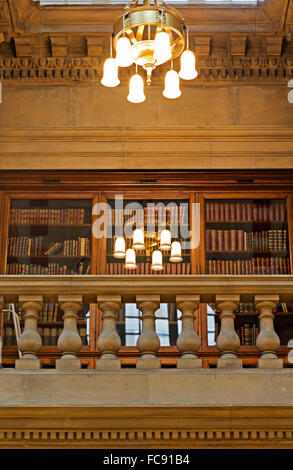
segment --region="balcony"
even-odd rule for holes
[[[0,276],[0,299],[2,303],[20,303],[24,312],[24,328],[19,344],[22,354],[13,367],[0,369],[0,448],[35,447],[43,448],[81,447],[104,448],[135,447],[139,448],[252,447],[291,447],[293,439],[292,425],[293,411],[293,369],[284,366],[285,361],[280,351],[278,337],[274,329],[274,314],[277,302],[293,302],[293,276],[278,276],[47,276]],[[63,330],[58,342],[60,353],[52,370],[40,367],[39,352],[41,348],[40,337],[37,332],[39,312],[43,302],[58,302],[63,312]],[[177,342],[177,358],[174,367],[163,368],[160,359],[158,338],[156,334],[155,312],[160,302],[173,302],[181,312],[182,329]],[[215,303],[220,312],[221,331],[217,342],[218,354],[215,368],[203,369],[200,341],[194,329],[194,312],[200,302]],[[256,347],[259,355],[258,368],[246,369],[239,354],[239,341],[234,326],[238,302],[254,302],[259,316],[260,330]],[[116,331],[116,316],[121,303],[136,303],[141,311],[142,330],[138,342],[138,352],[134,367],[121,367],[120,341]],[[103,329],[97,340],[99,352],[93,369],[81,368],[81,341],[77,331],[77,315],[84,303],[97,303],[103,314]]]

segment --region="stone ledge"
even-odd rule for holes
[[[237,371],[209,370],[129,370],[112,371],[84,370],[73,372],[67,372],[51,370],[28,371],[9,369],[1,369],[0,374],[0,407],[6,408],[13,407],[109,407],[159,407],[166,406],[170,407],[237,406],[259,407],[264,406],[293,406],[293,370],[289,369],[277,370],[241,370]]]

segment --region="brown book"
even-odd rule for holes
[[[237,230],[233,229],[230,231],[231,241],[231,245],[230,247],[231,251],[236,251],[237,249]]]
[[[215,221],[219,221],[220,219],[219,203],[218,202],[214,202],[214,219]]]
[[[252,202],[249,201],[246,205],[247,211],[247,219],[248,221],[252,221],[253,217],[253,207]]]
[[[286,219],[286,210],[285,205],[282,201],[280,204],[280,219],[278,220],[283,221],[287,220]]]
[[[231,220],[230,209],[230,204],[229,202],[225,202],[224,205],[224,219],[225,221],[229,221]]]
[[[241,204],[238,200],[235,205],[236,219],[236,221],[241,221]]]
[[[211,229],[210,232],[211,232],[210,237],[211,235],[211,250],[213,251],[217,250],[217,230],[215,229]]]
[[[244,230],[237,230],[237,249],[240,251],[244,251]]]
[[[258,208],[256,204],[257,203],[253,203],[252,212],[252,217],[253,215],[252,219],[253,221],[257,221],[258,219]]]
[[[241,220],[243,221],[247,221],[247,204],[244,202],[242,202],[241,205]]]
[[[217,230],[217,248],[219,251],[223,251],[224,249],[224,233],[222,229],[218,229],[220,230]]]
[[[219,204],[219,212],[220,210],[219,216],[219,220],[221,221],[225,221],[225,209],[224,204],[225,203],[221,202]]]
[[[216,274],[221,274],[221,260],[216,260]]]
[[[209,229],[207,229],[206,232],[206,248],[209,252],[211,249],[211,234]]]
[[[236,221],[236,208],[234,203],[231,203],[230,206],[230,221]]]
[[[225,251],[229,251],[230,245],[230,232],[229,230],[225,230],[223,231],[224,235],[224,249]]]

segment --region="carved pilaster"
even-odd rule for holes
[[[70,370],[79,369],[81,366],[81,361],[76,357],[81,348],[82,342],[79,334],[77,328],[78,313],[81,309],[83,305],[83,300],[81,295],[62,295],[57,298],[61,309],[64,313],[63,317],[64,323],[63,330],[58,340],[57,344],[62,353],[62,358],[56,361],[56,370]]]
[[[240,340],[235,331],[234,322],[235,317],[234,312],[238,307],[240,296],[238,295],[216,295],[216,306],[220,313],[221,329],[216,343],[221,355],[217,362],[217,367],[221,368],[238,369],[242,367],[242,361],[237,358],[237,352],[240,346]]]
[[[177,362],[177,368],[186,369],[202,367],[202,360],[198,358],[196,354],[200,347],[200,340],[194,328],[194,311],[198,308],[200,300],[200,295],[176,295],[176,306],[182,313],[180,318],[182,322],[182,329],[177,341],[177,349],[182,353],[181,357]]]
[[[101,358],[96,363],[96,369],[117,369],[121,368],[121,361],[117,359],[117,354],[121,346],[121,341],[116,329],[117,314],[121,307],[121,295],[98,295],[97,300],[99,309],[103,311],[103,328],[97,342],[98,349],[101,351]]]
[[[15,361],[15,369],[40,369],[40,362],[37,355],[41,348],[42,344],[42,340],[37,328],[37,324],[40,312],[43,306],[43,297],[40,295],[20,295],[18,301],[24,313],[24,329],[19,341],[18,346],[22,354],[21,358]]]
[[[142,331],[137,342],[137,347],[141,354],[140,358],[136,364],[136,368],[160,368],[161,364],[159,360],[156,356],[157,352],[160,347],[160,341],[155,331],[155,311],[159,308],[160,302],[160,295],[137,295],[136,300],[137,306],[142,313],[141,319],[142,323]]]
[[[279,301],[279,295],[255,295],[255,307],[259,314],[260,331],[257,337],[256,344],[257,347],[261,353],[261,357],[258,361],[258,367],[267,369],[276,368],[283,368],[283,360],[277,357],[276,352],[280,345],[280,340],[274,329],[274,313],[277,309],[277,305]]]

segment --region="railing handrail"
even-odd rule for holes
[[[175,302],[176,295],[196,294],[200,296],[200,301],[204,303],[214,302],[215,294],[240,294],[240,302],[253,302],[256,294],[279,294],[281,302],[293,302],[293,275],[251,275],[247,276],[237,275],[178,275],[174,276],[164,275],[89,275],[85,276],[69,275],[37,275],[1,275],[0,280],[0,295],[3,295],[7,303],[16,303],[19,295],[36,294],[42,293],[45,302],[57,302],[58,295],[71,294],[82,295],[83,302],[96,303],[97,295],[104,294],[114,294],[121,295],[123,302],[135,302],[136,295],[155,294],[160,295],[161,302]]]

